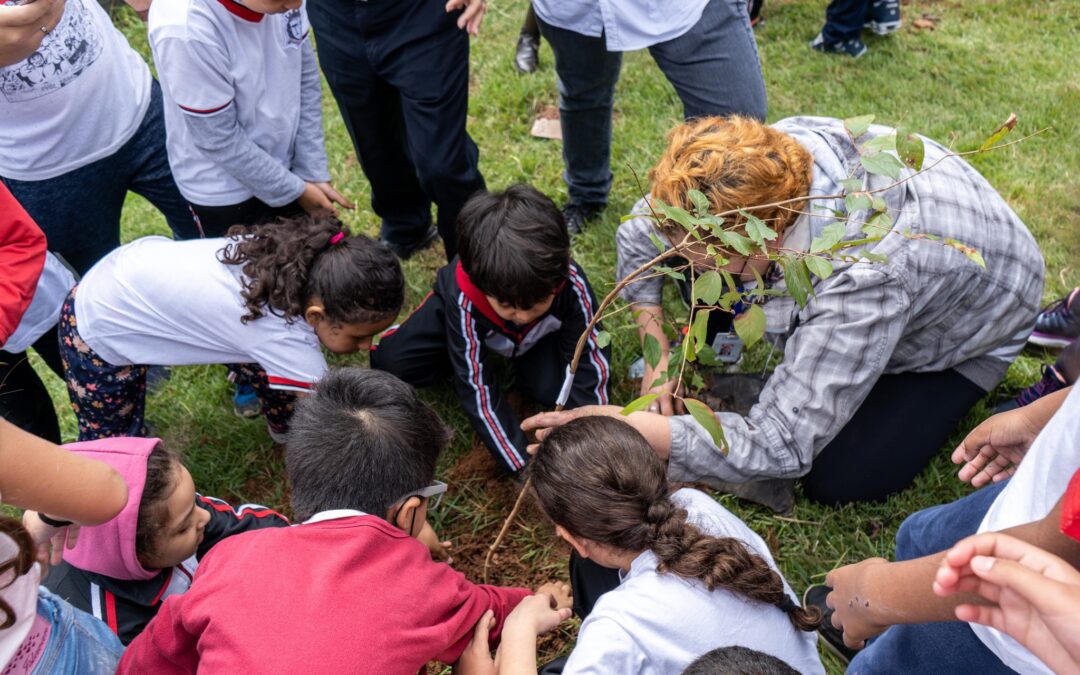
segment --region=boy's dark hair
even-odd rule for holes
[[[688,513],[671,501],[665,466],[641,434],[625,422],[608,417],[582,417],[556,428],[542,441],[531,465],[532,486],[543,512],[573,535],[629,551],[651,550],[659,560],[658,571],[701,580],[710,591],[719,588],[782,609],[797,629],[811,632],[822,622],[819,609],[798,607],[786,593],[781,576],[739,539],[705,534],[687,520]]]
[[[317,385],[313,394],[298,401],[290,425],[285,453],[286,471],[292,488],[291,501],[296,520],[303,521],[322,511],[336,509],[355,509],[382,518],[395,501],[430,484],[434,477],[437,456],[450,442],[450,431],[432,408],[419,399],[414,388],[389,373],[376,370],[351,367],[330,370]]]
[[[742,646],[729,646],[715,649],[698,658],[683,671],[682,675],[798,675],[798,672],[785,662],[774,656]]]
[[[344,236],[332,244],[333,237],[344,231],[341,222],[334,217],[307,215],[258,226],[235,225],[227,232],[231,241],[217,255],[222,263],[242,266],[244,276],[242,293],[248,313],[240,319],[245,323],[259,318],[267,311],[291,321],[303,316],[311,298],[319,298],[329,320],[338,324],[379,322],[397,315],[404,301],[404,277],[398,260],[388,247],[365,236]]]
[[[501,192],[478,192],[470,198],[459,213],[457,222],[459,255],[463,267],[473,283],[484,293],[521,309],[532,307],[549,296],[565,282],[570,260],[570,240],[563,215],[551,199],[529,185],[516,184]]]
[[[135,551],[140,563],[144,560],[156,556],[159,532],[167,526],[167,514],[162,512],[165,501],[172,492],[180,464],[179,454],[159,442],[147,457],[146,479],[140,500],[138,512],[135,539]]]

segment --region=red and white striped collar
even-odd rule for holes
[[[245,6],[236,0],[218,0],[227,10],[243,20],[254,23],[259,23],[263,19],[265,15],[255,11]]]

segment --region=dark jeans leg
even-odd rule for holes
[[[463,205],[476,192],[486,188],[478,167],[479,152],[467,129],[470,42],[467,34],[456,27],[455,14],[446,14],[442,0],[424,0],[412,3],[414,7],[403,20],[411,27],[412,34],[388,41],[379,48],[380,73],[399,92],[409,151],[424,191],[437,207],[437,226],[444,243],[448,260],[455,256],[457,243],[456,220]]]
[[[406,142],[400,95],[377,71],[369,58],[378,25],[372,26],[372,11],[366,4],[343,0],[321,0],[308,6],[307,11],[317,39],[319,62],[339,108],[359,161],[372,189],[372,208],[382,220],[381,237],[397,246],[407,247],[423,237],[431,225],[431,201],[422,189]]]
[[[0,417],[28,432],[57,444],[61,442],[59,426],[52,400],[44,384],[32,367],[26,352],[14,353],[0,351]],[[55,342],[55,332],[49,332],[52,336]]]
[[[206,206],[189,204],[190,211],[205,238],[224,237],[230,228],[235,225],[259,225],[271,222],[278,218],[287,218],[301,216],[304,212],[297,201],[282,207],[272,207],[254,197],[242,203],[228,206]]]
[[[540,36],[540,31],[534,9],[530,1],[530,3],[521,29],[521,34],[527,34],[533,36],[539,40]]]
[[[622,53],[607,51],[603,37],[591,37],[549,25],[538,18],[542,34],[552,47],[558,79],[561,126],[563,136],[564,176],[572,204],[605,204],[613,179],[610,163],[610,150],[612,131],[612,113],[615,88],[621,67]]]
[[[385,333],[370,354],[371,367],[388,372],[415,387],[425,387],[448,379],[451,370],[446,337],[445,312],[441,298],[434,294],[430,294],[394,331]]]
[[[838,435],[815,458],[811,471],[803,480],[803,486],[811,499],[826,504],[879,500],[906,487],[936,454],[961,419],[986,392],[954,370],[932,373],[905,373],[881,376],[866,399]]]
[[[767,113],[766,93],[755,40],[744,0],[710,0],[697,24],[682,36],[650,47],[650,53],[675,88],[684,105],[684,114],[687,119],[712,115],[744,115],[764,121]]]
[[[167,157],[163,99],[159,83],[155,80],[152,86],[150,105],[140,128],[133,139],[125,145],[120,159],[128,169],[129,189],[150,201],[163,214],[176,239],[186,239],[199,238],[201,234],[184,198],[179,191],[171,172]]]
[[[848,672],[864,674],[891,673],[947,673],[974,672],[993,675],[1011,673],[984,645],[965,622],[942,622],[893,626],[858,653],[850,665]],[[901,526],[896,539],[896,560],[909,560],[945,550],[964,537],[974,534],[990,506],[1008,481],[983,488],[955,502],[920,511],[907,518]]]
[[[858,37],[864,25],[870,0],[832,0],[826,8],[826,20],[822,32],[826,42],[832,43],[839,42]]]

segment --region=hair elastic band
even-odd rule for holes
[[[777,605],[779,609],[788,614],[790,614],[799,609],[799,606],[785,593],[781,602]]]
[[[339,232],[333,235],[332,236],[329,241],[330,246],[334,246],[338,244],[343,241],[346,235],[343,231],[339,231]]]

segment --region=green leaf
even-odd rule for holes
[[[705,344],[699,350],[697,355],[699,364],[708,367],[714,367],[722,364],[721,363],[711,345]]]
[[[659,363],[661,358],[661,350],[659,342],[655,337],[650,334],[646,334],[643,343],[643,354],[647,364],[649,365],[650,369],[655,369]]]
[[[820,279],[826,279],[833,273],[833,267],[831,261],[825,258],[816,256],[809,256],[804,259],[808,269],[812,273]]]
[[[809,278],[809,272],[804,261],[785,257],[780,260],[788,292],[800,307],[805,307],[809,294],[813,292],[813,288]]]
[[[879,153],[877,154],[860,156],[860,161],[863,167],[868,173],[887,176],[895,180],[899,178],[900,173],[904,166],[896,157],[888,153]]]
[[[711,205],[707,197],[701,192],[695,189],[691,189],[687,194],[694,206],[695,215],[699,217],[706,215],[710,211]]]
[[[887,206],[885,200],[878,194],[872,194],[871,197],[872,205],[871,203],[871,208],[876,211],[884,211]]]
[[[678,281],[685,281],[685,276],[680,272],[671,268],[671,267],[664,265],[656,265],[652,269]]]
[[[880,152],[896,150],[896,137],[895,133],[891,133],[872,138],[865,142],[860,149],[860,154],[875,154]]]
[[[722,231],[719,235],[721,242],[726,246],[733,249],[740,254],[744,256],[751,255],[752,251],[751,246],[751,241],[746,237],[738,233],[731,231]]]
[[[691,375],[691,379],[690,384],[691,388],[695,390],[699,390],[704,389],[705,385],[704,380],[700,374],[694,371]]]
[[[677,339],[678,335],[677,331],[673,326],[666,322],[661,324],[661,328],[667,338],[669,342],[673,342]]]
[[[923,164],[925,153],[924,143],[921,137],[900,127],[897,132],[897,152],[902,162],[909,167],[916,171],[921,170]]]
[[[748,310],[736,316],[733,322],[735,330],[737,334],[747,348],[749,348],[755,344],[764,336],[766,325],[766,319],[763,309],[758,305],[750,305]]]
[[[688,231],[692,231],[697,229],[694,224],[694,220],[688,212],[681,208],[676,206],[667,205],[663,207],[662,214],[665,218],[676,222]]]
[[[861,258],[866,261],[878,264],[883,264],[888,262],[888,258],[884,255],[871,252],[860,252]]]
[[[851,135],[853,139],[857,139],[867,130],[874,120],[875,116],[871,114],[849,118],[844,120],[844,126]]]
[[[875,213],[870,219],[868,219],[861,229],[863,233],[873,237],[880,237],[886,234],[891,230],[893,223],[892,217],[887,212]]]
[[[695,357],[700,350],[702,346],[707,344],[707,332],[710,310],[699,310],[695,315],[693,323],[689,332],[688,341],[692,343],[692,351]]]
[[[848,193],[845,197],[845,207],[850,214],[863,209],[871,208],[873,203],[870,195],[865,192]]]
[[[726,456],[730,450],[722,428],[717,417],[707,405],[695,399],[684,398],[683,402],[693,419],[709,433],[715,445],[721,450],[722,454]]]
[[[972,261],[981,267],[985,269],[986,267],[985,261],[977,249],[966,245],[959,241],[951,238],[945,238],[943,241],[944,244],[961,252]]]
[[[778,237],[778,233],[772,229],[763,221],[759,218],[743,210],[738,211],[745,219],[745,227],[747,234],[759,247],[763,252],[766,248],[765,242],[774,240]]]
[[[596,341],[597,346],[601,349],[605,348],[610,345],[611,341],[611,334],[606,331],[602,330],[597,332]]]
[[[663,252],[667,250],[670,246],[665,245],[663,241],[656,235],[656,233],[650,230],[649,235],[650,240],[659,252]]]
[[[635,412],[646,410],[650,404],[654,402],[659,396],[659,394],[654,393],[641,396],[635,399],[625,406],[620,412],[621,415],[628,416]]]
[[[824,228],[819,236],[813,239],[810,250],[811,253],[818,253],[831,250],[842,240],[846,234],[846,230],[845,225],[841,222],[833,222]]]
[[[722,309],[730,311],[734,305],[741,300],[741,295],[735,291],[731,291],[722,295],[717,303]]]
[[[994,146],[1002,139],[1016,126],[1017,120],[1015,113],[1011,113],[1007,120],[1000,126],[995,131],[977,150],[980,152],[987,150]]]
[[[840,183],[846,192],[855,192],[863,190],[863,184],[862,180],[855,178],[841,180]]]
[[[699,300],[706,305],[712,305],[716,303],[723,291],[723,281],[719,273],[713,270],[704,273],[695,280],[694,285],[695,300]]]

